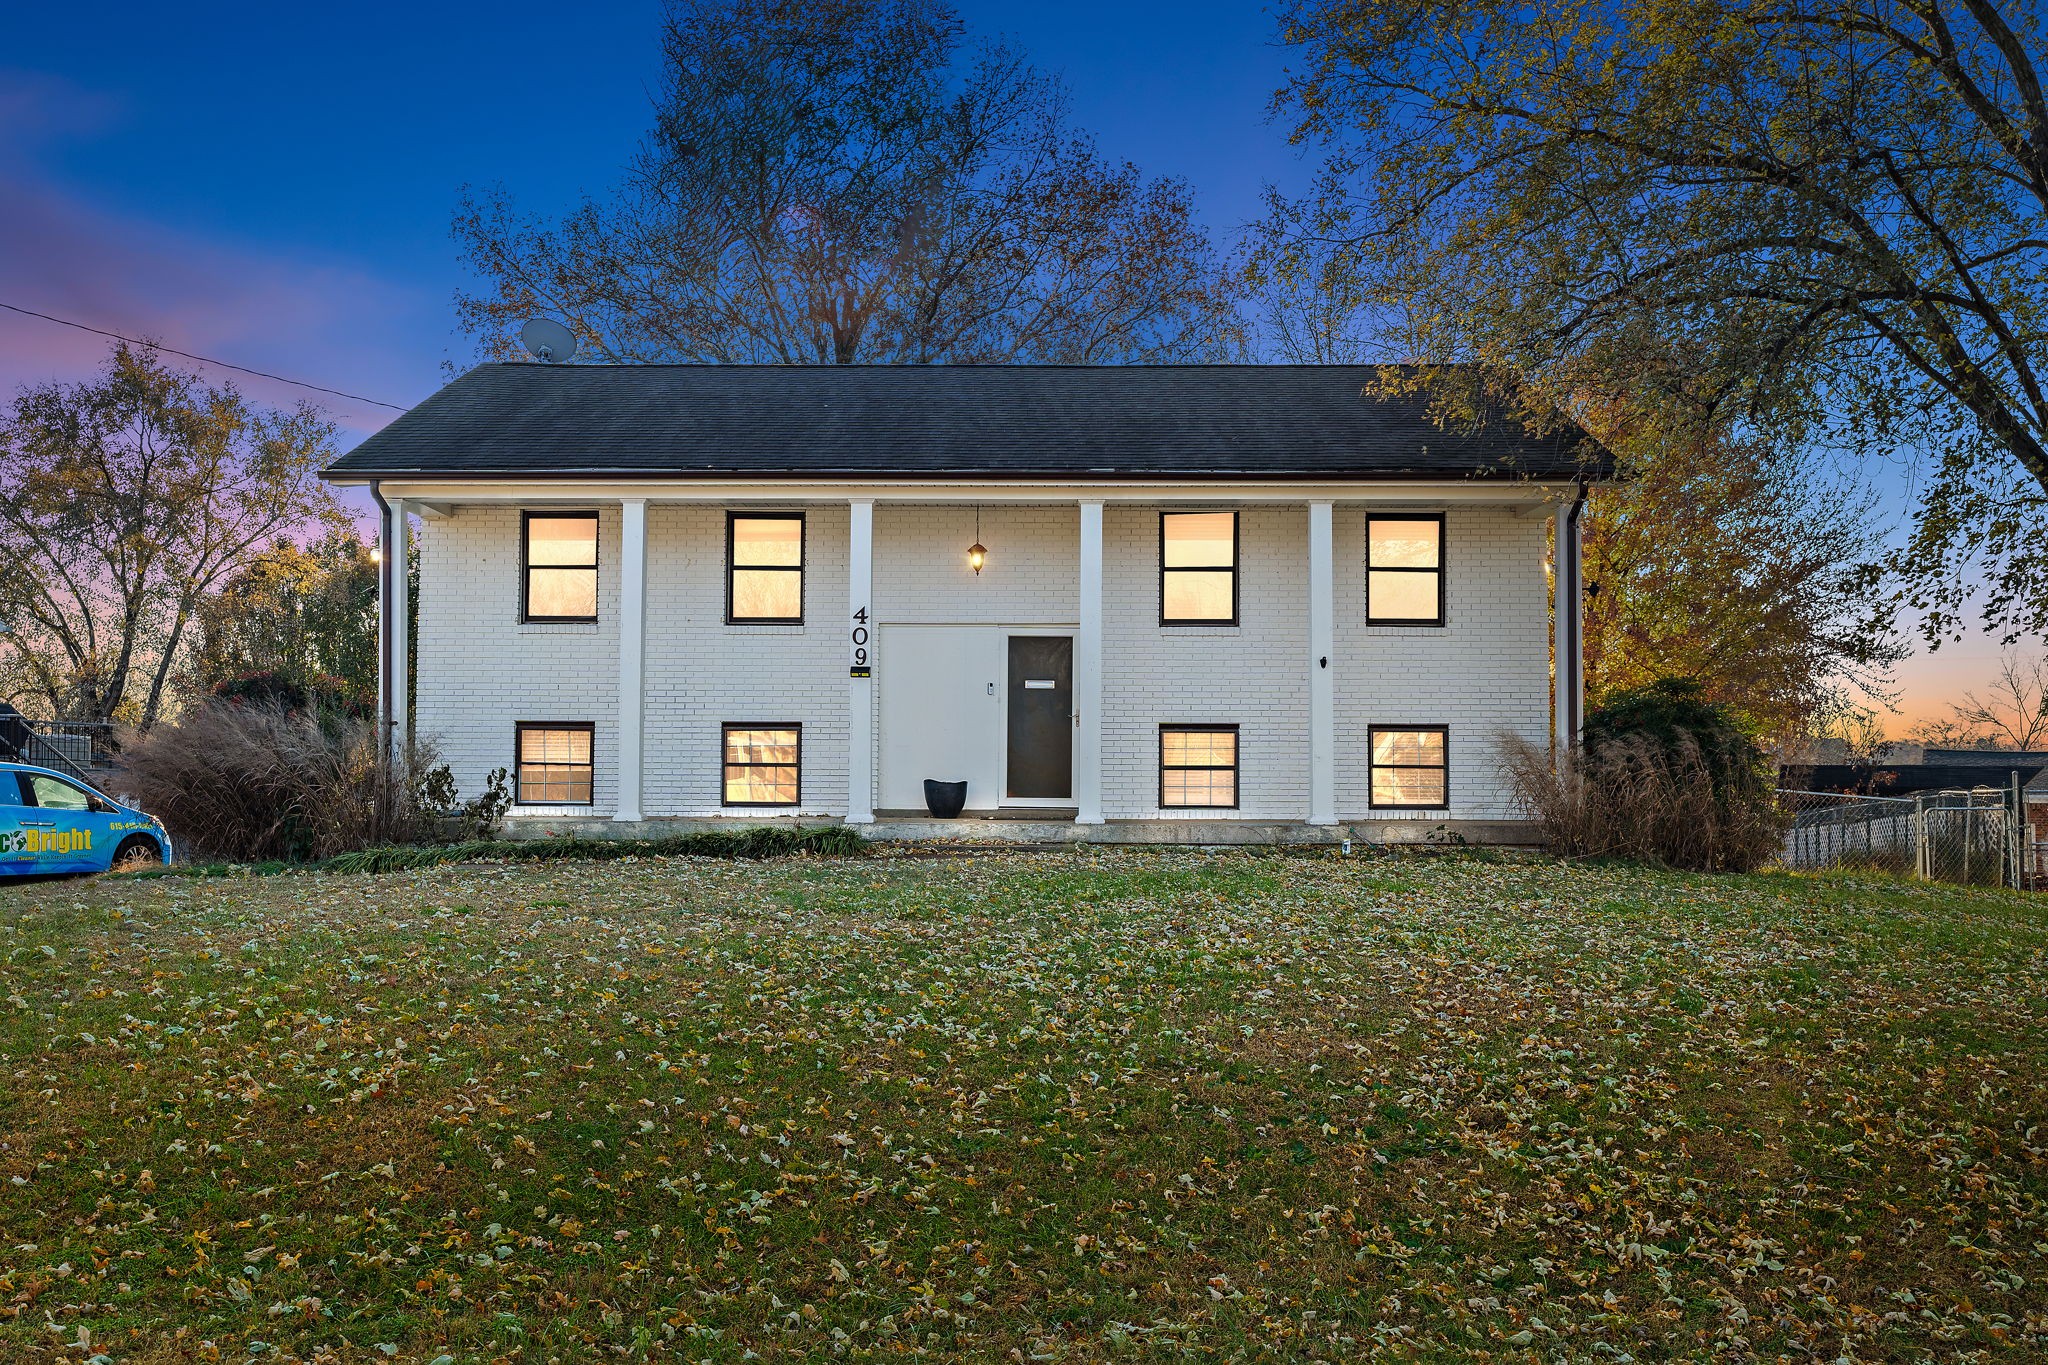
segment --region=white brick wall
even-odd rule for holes
[[[1240,809],[1222,818],[1296,820],[1308,814],[1307,512],[1300,504],[1240,508],[1240,627],[1159,626],[1158,507],[1112,504],[1104,510],[1104,810],[1109,819],[1157,817],[1157,736],[1160,723],[1236,723],[1240,728]],[[840,813],[846,808],[846,563],[849,516],[843,503],[807,507],[806,625],[796,628],[724,624],[725,508],[657,502],[649,507],[644,813],[650,816],[718,814],[722,722],[795,722],[803,725],[803,814]],[[1364,625],[1364,507],[1335,508],[1337,800],[1340,819],[1369,819],[1366,731],[1373,724],[1449,725],[1452,819],[1509,815],[1495,743],[1504,728],[1541,743],[1549,725],[1545,516],[1490,507],[1454,508],[1447,515],[1447,625],[1442,628],[1371,628]],[[600,621],[595,625],[520,625],[518,511],[459,505],[453,517],[422,522],[417,729],[437,741],[465,794],[477,791],[491,768],[510,766],[515,720],[593,721],[597,727],[596,805],[587,813],[608,814],[616,800],[617,571],[620,515],[600,505]],[[877,623],[1069,625],[1077,620],[1078,509],[1071,504],[983,508],[980,534],[990,560],[978,579],[964,563],[975,526],[972,506],[879,504],[875,510],[874,606]],[[1405,820],[1429,813],[1378,812]]]
[[[1160,625],[1160,508],[1111,504],[1104,512],[1104,815],[1110,819],[1158,816],[1158,727],[1162,724],[1236,723],[1239,727],[1239,810],[1210,812],[1170,811],[1173,818],[1305,819],[1308,813],[1307,528],[1306,506],[1245,507],[1239,510],[1239,621],[1237,628]]]
[[[479,792],[492,769],[514,767],[514,724],[523,721],[594,721],[594,806],[566,808],[566,813],[610,812],[616,804],[618,567],[621,513],[617,504],[596,507],[599,518],[599,620],[594,624],[526,624],[521,622],[521,514],[516,508],[464,506],[448,519],[422,519],[417,528],[421,557],[415,709],[416,732],[436,744],[465,796]],[[526,807],[521,814],[542,814],[542,809]]]
[[[804,625],[726,625],[725,545],[727,508],[691,504],[653,504],[648,515],[646,702],[643,810],[648,815],[718,814],[722,799],[722,725],[729,722],[802,725],[801,806],[750,813],[760,815],[843,813],[846,807],[848,721],[845,642],[840,623],[845,614],[849,513],[844,505],[805,508]]]
[[[1367,627],[1365,573],[1367,507],[1339,505],[1332,511],[1336,573],[1336,799],[1340,820],[1431,818],[1431,812],[1370,810],[1367,735],[1370,726],[1448,725],[1451,817],[1465,819],[1507,818],[1513,814],[1499,768],[1498,739],[1504,729],[1540,745],[1547,742],[1549,723],[1549,590],[1543,567],[1549,521],[1541,510],[1518,516],[1503,507],[1452,508],[1445,514],[1446,624],[1442,627]]]
[[[980,513],[980,541],[990,553],[979,577],[969,567],[965,553],[976,538],[976,510],[970,505],[877,505],[874,514],[874,604],[881,621],[893,624],[965,624],[1072,625],[1078,621],[1079,506],[985,506]]]

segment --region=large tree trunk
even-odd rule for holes
[[[155,670],[139,727],[145,732],[153,728],[160,716],[165,685],[176,660],[183,633],[190,621],[192,604],[189,600],[182,603]]]

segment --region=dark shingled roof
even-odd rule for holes
[[[1422,397],[1380,399],[1365,392],[1378,373],[1364,366],[854,366],[560,365],[484,364],[457,379],[348,452],[327,471],[332,478],[432,476],[866,477],[985,476],[1312,478],[1613,477],[1612,460],[1575,430],[1533,437],[1511,422],[1495,421],[1468,432],[1435,424]]]
[[[2016,772],[2023,787],[2048,767],[2040,758],[1994,766],[1979,763],[1907,764],[1866,763],[1832,764],[1790,764],[1780,767],[1780,785],[1788,790],[1901,797],[1924,791],[1971,789],[1981,785],[2004,788]]]
[[[1922,763],[1977,767],[1990,767],[2008,769],[2030,766],[2048,766],[2048,751],[1925,748],[1922,752]]]

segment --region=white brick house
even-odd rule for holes
[[[410,536],[420,549],[416,676],[405,678],[405,575],[388,573],[385,715],[394,735],[430,737],[468,794],[500,768],[513,774],[515,828],[643,831],[702,821],[843,820],[886,835],[988,830],[929,819],[924,780],[966,781],[966,819],[998,817],[1019,837],[1165,839],[1518,837],[1497,748],[1507,732],[1540,744],[1577,731],[1578,508],[1611,465],[1576,432],[1538,437],[1498,423],[1467,433],[1434,425],[1419,401],[1374,397],[1374,371],[1348,367],[631,367],[510,364],[476,368],[340,459],[326,477],[372,488],[385,511],[385,565],[402,564]]]

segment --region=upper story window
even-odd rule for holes
[[[728,514],[728,585],[727,620],[732,623],[802,623],[805,521],[802,513]]]
[[[1161,624],[1237,624],[1238,570],[1237,512],[1170,512],[1161,514]]]
[[[1367,542],[1367,618],[1370,625],[1440,626],[1444,624],[1443,516],[1439,514],[1381,514],[1369,516]]]
[[[594,621],[597,617],[597,560],[598,516],[591,512],[526,512],[523,518],[524,597],[521,616],[527,621]]]

